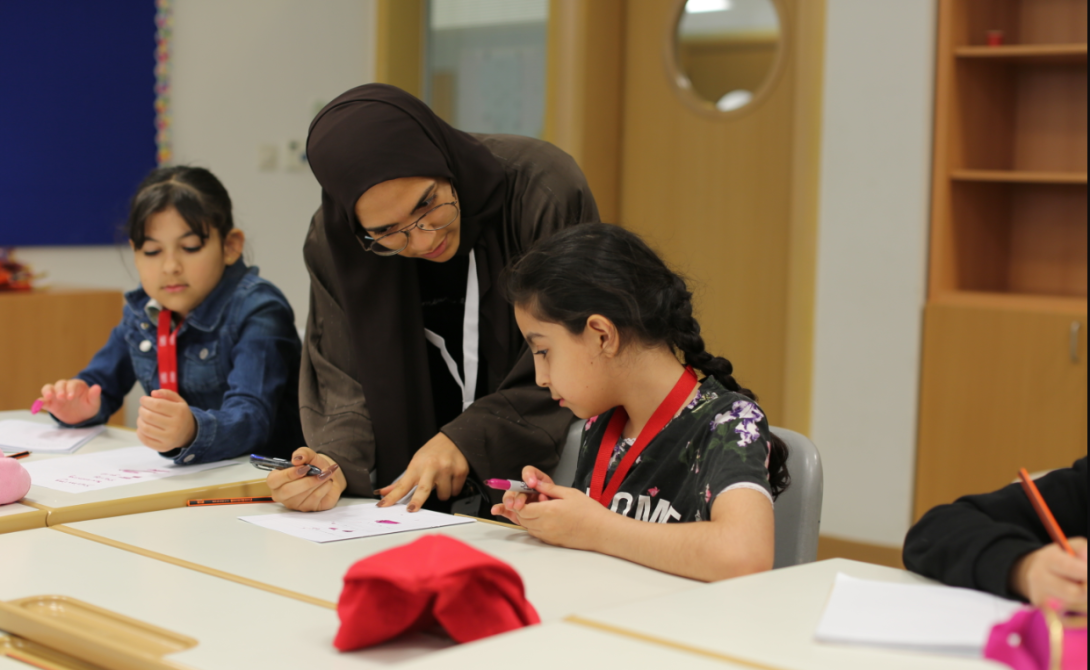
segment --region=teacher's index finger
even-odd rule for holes
[[[435,487],[435,480],[438,473],[433,470],[426,470],[416,486],[416,489],[411,498],[408,504],[408,511],[413,512],[417,511],[423,507]]]
[[[380,507],[387,507],[395,504],[408,495],[418,483],[414,473],[407,471],[400,478],[391,484],[376,491],[382,498],[377,505]]]

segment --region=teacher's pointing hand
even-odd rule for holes
[[[377,504],[381,507],[392,505],[407,495],[415,485],[416,489],[407,507],[411,513],[419,510],[434,490],[440,500],[446,500],[460,493],[470,470],[468,462],[456,445],[444,433],[439,433],[417,451],[410,462],[404,474],[398,481],[377,491],[384,498]]]

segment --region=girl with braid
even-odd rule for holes
[[[706,351],[686,284],[637,235],[610,224],[583,224],[540,241],[508,271],[506,288],[520,329],[534,356],[537,384],[550,390],[553,399],[586,421],[573,488],[559,487],[541,470],[527,465],[522,474],[528,494],[510,490],[492,511],[527,528],[530,534],[552,544],[605,553],[684,577],[712,581],[771,569],[774,555],[773,499],[789,484],[786,445],[773,434],[754,393],[735,381],[731,362]]]

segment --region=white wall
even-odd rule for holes
[[[304,324],[308,298],[308,280],[302,258],[302,246],[310,218],[320,203],[320,189],[309,169],[287,172],[285,144],[290,140],[305,141],[307,129],[316,109],[347,89],[372,80],[374,71],[374,4],[372,0],[185,0],[175,3],[173,98],[175,162],[207,166],[223,181],[234,201],[236,225],[248,234],[248,262],[261,266],[261,273],[282,289],[295,309],[297,324]],[[279,149],[279,163],[275,172],[258,170],[260,145],[271,145]]]
[[[296,313],[297,324],[304,324],[308,297],[308,281],[302,258],[302,245],[311,216],[320,203],[320,190],[308,168],[293,173],[285,169],[285,144],[292,138],[303,142],[316,107],[349,88],[374,79],[374,0],[185,0],[175,3],[172,92],[175,162],[209,167],[224,183],[234,200],[236,225],[248,234],[247,261],[260,266],[262,275],[277,284],[286,294]],[[32,265],[36,272],[48,272],[48,283],[128,290],[138,285],[128,249],[111,247],[26,247],[18,249],[18,258]],[[272,145],[279,149],[279,164],[273,172],[258,170],[259,146]]]
[[[899,546],[910,525],[914,477],[922,312],[925,296],[926,247],[929,216],[936,8],[934,0],[828,0],[824,101],[822,174],[817,273],[812,434],[823,455],[825,478],[822,534],[863,542]]]

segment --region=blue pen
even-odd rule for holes
[[[281,470],[296,467],[290,461],[282,459],[262,456],[253,453],[250,458],[250,462],[253,466],[263,470],[273,471],[274,470]],[[313,465],[309,465],[307,476],[317,476],[323,474],[321,469]]]

